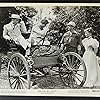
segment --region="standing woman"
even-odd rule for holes
[[[85,53],[84,51],[83,59],[86,65],[87,71],[87,77],[86,81],[84,85],[84,87],[86,87],[93,88],[91,87],[95,86],[97,80],[98,74],[98,70],[99,66],[96,55],[99,45],[99,42],[95,39],[92,38],[92,28],[91,27],[84,30],[86,38],[82,40],[82,43],[85,48]]]

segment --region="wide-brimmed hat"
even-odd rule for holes
[[[10,18],[13,19],[17,19],[21,20],[20,16],[17,14],[12,14]]]
[[[67,26],[71,26],[75,27],[76,26],[75,22],[71,21],[67,24]]]

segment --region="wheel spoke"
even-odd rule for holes
[[[23,85],[21,81],[22,80],[19,80],[20,84],[20,89],[23,89]]]
[[[68,73],[66,77],[63,77],[63,79],[65,82],[67,78],[67,83],[68,81],[69,74]],[[64,75],[63,74],[63,76],[64,76]]]
[[[20,79],[19,81],[18,79],[18,84],[17,89],[21,89]]]
[[[77,81],[76,81],[74,76],[72,74],[72,76],[74,80],[74,85],[79,85],[78,84]],[[75,84],[75,83],[76,83],[77,84]]]
[[[18,88],[19,85],[17,81],[16,86],[14,89],[18,89]]]
[[[80,74],[76,72],[75,74],[80,75],[78,76],[85,77]]]
[[[16,81],[17,81],[16,77],[11,84],[12,86],[15,82]]]
[[[85,70],[73,69],[73,71],[83,71]]]
[[[21,72],[21,68],[23,67],[23,62],[20,58],[20,63],[19,68],[20,66],[20,70]]]
[[[18,59],[17,57],[16,57],[12,59],[13,65],[14,65],[17,72],[19,72],[18,68],[19,70]],[[17,58],[17,59],[16,60],[16,58]]]
[[[17,87],[18,83],[16,80],[14,87],[14,89]]]
[[[75,64],[71,67],[74,68],[78,61],[78,58],[75,62]]]
[[[10,64],[10,68],[16,73],[16,71]]]
[[[72,67],[74,62],[75,57],[73,55],[72,57]]]
[[[70,68],[70,63],[69,65],[68,60],[66,57],[66,62]]]
[[[75,80],[73,80],[77,83],[75,84],[78,85],[77,81]]]
[[[76,66],[78,66],[83,65],[81,63]]]
[[[65,72],[64,71],[62,75],[63,77],[67,75],[68,77],[68,73]],[[64,75],[64,73],[65,73],[65,74]]]
[[[22,77],[19,78],[24,82],[28,84],[27,80],[26,80]]]
[[[20,73],[21,75],[24,69],[24,67],[22,67],[21,71],[20,69]]]
[[[12,59],[11,65],[12,64],[15,69],[16,69],[16,67]]]
[[[20,72],[20,74],[23,74],[25,72],[26,74],[26,71],[24,67],[23,68]]]
[[[18,57],[13,58],[15,59],[16,67],[18,66]]]
[[[70,74],[70,87],[73,88],[73,78]]]
[[[75,69],[76,68],[78,69],[80,67],[81,63],[79,63],[79,65],[78,63],[76,67],[75,66],[71,67]]]
[[[19,89],[19,82],[18,85],[17,84],[16,88]]]
[[[81,81],[77,76],[73,74],[74,78],[75,76],[81,83]]]
[[[23,88],[28,88],[26,86],[20,78],[20,81],[22,85]]]
[[[20,77],[27,76],[27,74],[21,74]]]
[[[18,56],[18,63],[17,61],[18,66],[18,70],[20,73],[20,58]]]
[[[69,62],[70,66],[72,66],[71,62],[72,64],[71,60],[71,57],[72,56],[68,55]]]
[[[23,62],[19,57],[18,59],[19,63],[18,61],[19,65],[19,71],[20,73],[22,66],[23,68]]]

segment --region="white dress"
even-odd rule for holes
[[[83,59],[86,65],[87,72],[87,76],[86,81],[84,85],[84,87],[91,87],[95,86],[96,83],[98,79],[98,73],[99,65],[97,60],[96,53],[94,51],[97,50],[98,46],[99,48],[99,43],[95,38],[94,40],[91,36],[90,38],[86,38],[82,40],[82,43],[85,48],[85,52],[83,56]],[[89,48],[89,46],[93,46],[91,47],[95,50],[93,51],[93,50]]]

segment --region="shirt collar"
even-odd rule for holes
[[[17,25],[18,24],[14,25],[11,21],[10,23],[13,28],[15,28]]]
[[[92,36],[90,36],[86,39],[88,39],[92,38]]]

